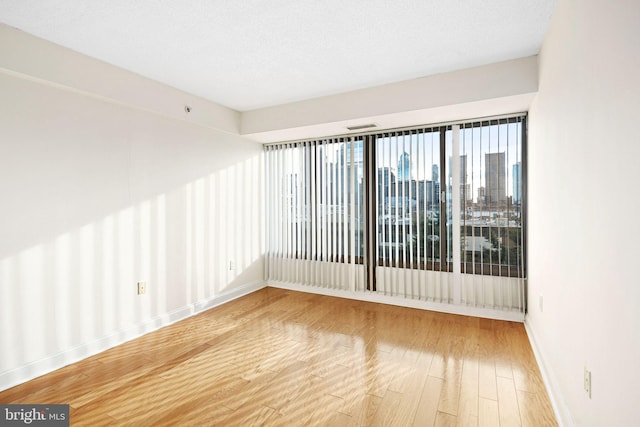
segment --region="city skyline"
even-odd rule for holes
[[[490,201],[502,203],[510,198],[516,204],[521,198],[521,156],[520,147],[521,123],[512,123],[507,125],[460,129],[459,151],[461,192],[465,194],[467,202],[483,203],[482,193]],[[435,131],[388,137],[375,137],[376,169],[383,168],[388,173],[392,173],[397,181],[431,181],[437,183],[441,181],[440,173],[443,166],[440,162],[440,131]],[[307,149],[315,150],[317,159],[322,158],[330,169],[332,164],[345,164],[349,171],[354,171],[358,183],[363,177],[364,140],[358,136],[345,140],[307,146]],[[452,142],[451,131],[446,131],[445,136],[447,187],[451,186],[451,162]],[[487,159],[503,158],[495,163]],[[352,153],[351,144],[353,144],[353,162],[350,161]],[[492,168],[494,173],[488,174],[487,168]],[[297,159],[292,159],[295,165]],[[493,178],[487,179],[490,174]]]

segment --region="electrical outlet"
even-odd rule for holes
[[[146,293],[146,283],[144,282],[138,282],[137,285],[137,291],[138,295],[141,295]]]
[[[584,389],[590,400],[591,398],[592,382],[591,377],[591,373],[585,366],[584,371]]]
[[[539,295],[539,308],[540,312],[543,312],[543,295]]]

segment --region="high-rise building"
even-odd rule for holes
[[[513,179],[513,204],[521,204],[521,162],[518,162],[513,165],[512,169]]]
[[[506,202],[506,175],[505,152],[499,152],[497,153],[485,153],[485,178],[486,188],[485,190],[486,204],[492,206],[504,205]]]
[[[437,164],[433,164],[432,167],[432,181],[435,183],[439,182],[439,168]]]
[[[398,172],[397,176],[399,181],[409,181],[411,178],[411,172],[410,155],[405,151],[400,157],[398,161]]]
[[[467,154],[459,155],[459,184],[460,194],[461,200],[469,202],[473,201],[473,194],[471,190],[471,184],[468,179],[467,160]],[[453,171],[451,162],[453,158],[449,157],[448,160],[449,175]],[[452,190],[449,186],[449,191],[453,191]]]
[[[351,143],[342,144],[338,150],[336,173],[338,180],[338,198],[335,202],[343,203],[345,198],[351,201],[352,183],[351,181],[353,178],[356,192],[360,191],[362,185],[363,173],[363,143],[360,139],[353,142],[353,154],[351,151],[352,148]]]
[[[471,190],[471,184],[468,179],[467,160],[467,155],[460,155],[460,193],[462,200],[465,200],[470,203],[473,199],[473,194]]]
[[[466,184],[467,180],[467,156],[466,154],[458,156],[460,157],[460,184],[462,185]]]
[[[379,204],[385,202],[386,198],[391,196],[393,192],[396,181],[396,176],[392,169],[388,167],[379,167],[378,170],[378,175],[377,179],[380,196],[385,200],[379,200]]]

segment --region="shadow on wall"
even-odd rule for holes
[[[213,175],[224,177],[238,165],[255,156],[261,156],[262,146],[239,137],[121,105],[0,73],[0,147],[2,151],[0,158],[2,209],[0,228],[0,260],[99,219],[162,194],[170,195],[171,190]],[[225,184],[237,191],[258,191],[254,182],[234,178]],[[244,168],[254,170],[256,164]]]
[[[209,299],[248,282],[262,280],[262,145],[204,128],[0,73],[0,121],[2,154],[0,162],[3,209],[0,236],[0,373],[52,356],[202,300]],[[147,293],[138,297],[136,283],[147,282]]]
[[[80,345],[203,300],[207,300],[244,284],[261,280],[263,272],[259,209],[260,199],[255,192],[244,193],[233,181],[240,179],[249,181],[258,189],[260,166],[260,157],[253,157],[235,166],[229,167],[164,194],[159,195],[58,236],[53,239],[0,260],[0,308],[2,324],[2,353],[0,373],[18,366]],[[144,295],[137,296],[138,281],[146,282],[147,291]]]

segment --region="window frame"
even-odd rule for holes
[[[460,267],[465,274],[474,274],[526,278],[527,266],[527,119],[526,112],[506,116],[390,130],[356,133],[294,142],[270,144],[266,147],[276,145],[303,151],[304,175],[297,191],[306,190],[300,194],[305,220],[297,225],[303,229],[298,230],[293,223],[288,224],[292,236],[296,234],[316,243],[304,248],[296,239],[289,251],[289,258],[344,263],[365,264],[368,275],[367,288],[375,292],[375,268],[381,266],[448,272],[454,272],[453,249],[449,250],[454,221],[448,222],[448,214],[452,209],[453,193],[450,189],[447,155],[447,132],[453,132],[453,126],[459,126],[459,132],[469,128],[521,122],[520,213],[521,217],[521,267],[510,265],[500,265],[468,262],[461,256]],[[439,233],[439,258],[437,262],[429,261],[424,258],[395,260],[393,265],[386,263],[377,252],[379,246],[378,229],[378,188],[377,143],[379,139],[400,135],[415,135],[428,132],[439,132]],[[346,252],[330,255],[322,254],[322,246],[318,246],[324,224],[311,224],[318,221],[321,202],[326,202],[326,195],[318,194],[317,188],[306,191],[312,185],[318,186],[318,179],[331,179],[316,150],[326,144],[343,143],[347,147],[360,142],[363,148],[361,202],[358,208],[362,208],[362,252],[355,256]],[[340,175],[346,180],[347,172],[354,162],[339,173],[337,160],[332,179]],[[452,217],[461,213],[462,208],[457,212],[451,212]],[[275,255],[286,256],[276,250]],[[341,186],[344,182],[330,184]],[[348,161],[355,162],[355,156]],[[322,177],[318,178],[320,168]],[[311,176],[315,170],[316,177]],[[359,184],[355,182],[356,190]],[[315,210],[308,207],[315,206]],[[332,197],[336,196],[335,190]]]

